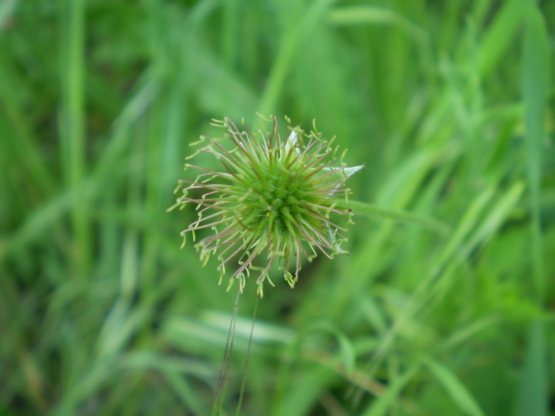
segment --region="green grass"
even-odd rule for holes
[[[345,161],[366,168],[351,179],[355,199],[372,204],[350,230],[349,255],[307,263],[294,290],[278,278],[259,303],[241,415],[554,415],[555,200],[553,68],[555,4],[549,1],[297,1],[146,1],[139,2],[10,0],[0,6],[0,415],[60,415],[211,414],[235,296],[219,285],[214,262],[203,268],[191,244],[181,251],[179,233],[193,217],[193,211],[167,213],[185,157],[200,134],[212,132],[209,119],[227,116],[256,124],[256,112],[283,114],[308,128],[315,118],[319,130],[350,150]],[[221,414],[235,414],[249,341],[256,285],[250,283],[239,302],[233,357]]]

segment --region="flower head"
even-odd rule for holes
[[[259,130],[257,136],[243,124],[241,129],[230,119],[214,120],[213,124],[226,130],[225,138],[200,137],[197,150],[189,159],[205,154],[213,157],[221,169],[217,170],[187,163],[184,168],[199,171],[195,180],[180,180],[176,190],[178,197],[174,207],[194,206],[197,218],[181,232],[185,243],[188,233],[195,242],[198,234],[204,233],[196,247],[204,264],[213,256],[217,259],[221,281],[231,263],[236,265],[230,275],[230,285],[237,280],[242,292],[248,276],[256,274],[257,294],[262,297],[264,282],[273,284],[269,277],[272,270],[279,270],[292,288],[296,282],[304,259],[311,260],[319,254],[331,258],[336,254],[346,252],[340,247],[346,239],[343,235],[351,218],[350,210],[346,208],[349,189],[345,186],[347,178],[363,167],[345,167],[338,147],[332,145],[333,140],[326,141],[315,127],[307,134],[299,127],[292,127],[288,121],[288,139],[281,138],[276,117],[271,117],[272,126],[270,132]]]

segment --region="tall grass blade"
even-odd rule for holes
[[[86,170],[84,106],[85,102],[85,56],[84,52],[85,34],[85,2],[81,0],[67,0],[62,3],[62,17],[63,29],[62,44],[63,58],[61,64],[63,69],[61,81],[62,95],[60,136],[63,151],[64,171],[66,182],[72,193],[73,205],[71,215],[71,220],[75,243],[73,255],[76,269],[88,270],[90,258],[90,231],[88,222],[87,205],[83,203],[79,190]]]
[[[548,37],[543,16],[534,2],[529,3],[525,17],[525,23],[523,57],[523,72],[522,83],[525,112],[527,163],[531,223],[531,266],[533,274],[536,303],[541,305],[544,301],[546,284],[544,267],[541,210],[541,183],[545,133],[545,120],[549,83],[549,61],[550,51]],[[520,415],[548,415],[548,362],[546,358],[547,351],[543,323],[538,320],[530,324],[528,336],[528,344],[521,383]]]

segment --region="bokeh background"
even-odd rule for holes
[[[193,216],[191,211],[167,213],[177,179],[191,174],[181,169],[190,143],[211,130],[209,119],[227,116],[256,123],[256,112],[286,116],[307,127],[316,119],[319,130],[349,150],[346,162],[366,166],[351,182],[355,198],[388,209],[402,210],[443,221],[450,231],[441,236],[415,223],[357,216],[350,233],[349,256],[307,264],[294,291],[281,280],[259,303],[241,415],[554,415],[555,208],[554,85],[549,66],[554,50],[555,1],[294,0],[111,1],[107,0],[2,0],[0,10],[0,415],[210,415],[235,297],[218,284],[214,263],[203,268],[191,244],[180,250],[179,232]],[[242,379],[255,296],[253,283],[240,298],[233,355],[221,414],[234,414]]]

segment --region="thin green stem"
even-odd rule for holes
[[[256,296],[250,332],[247,350],[245,365],[243,375],[243,379],[241,385],[240,391],[239,398],[236,410],[236,416],[239,416],[241,413],[242,404],[245,390],[251,353],[253,336],[254,328],[256,320],[256,316],[260,297]]]
[[[235,334],[235,329],[238,310],[239,301],[241,290],[238,288],[228,332],[224,356],[218,379],[218,383],[216,389],[215,399],[212,411],[212,416],[217,416],[221,414],[222,409],[225,397],[225,392],[227,385],[232,353]]]

